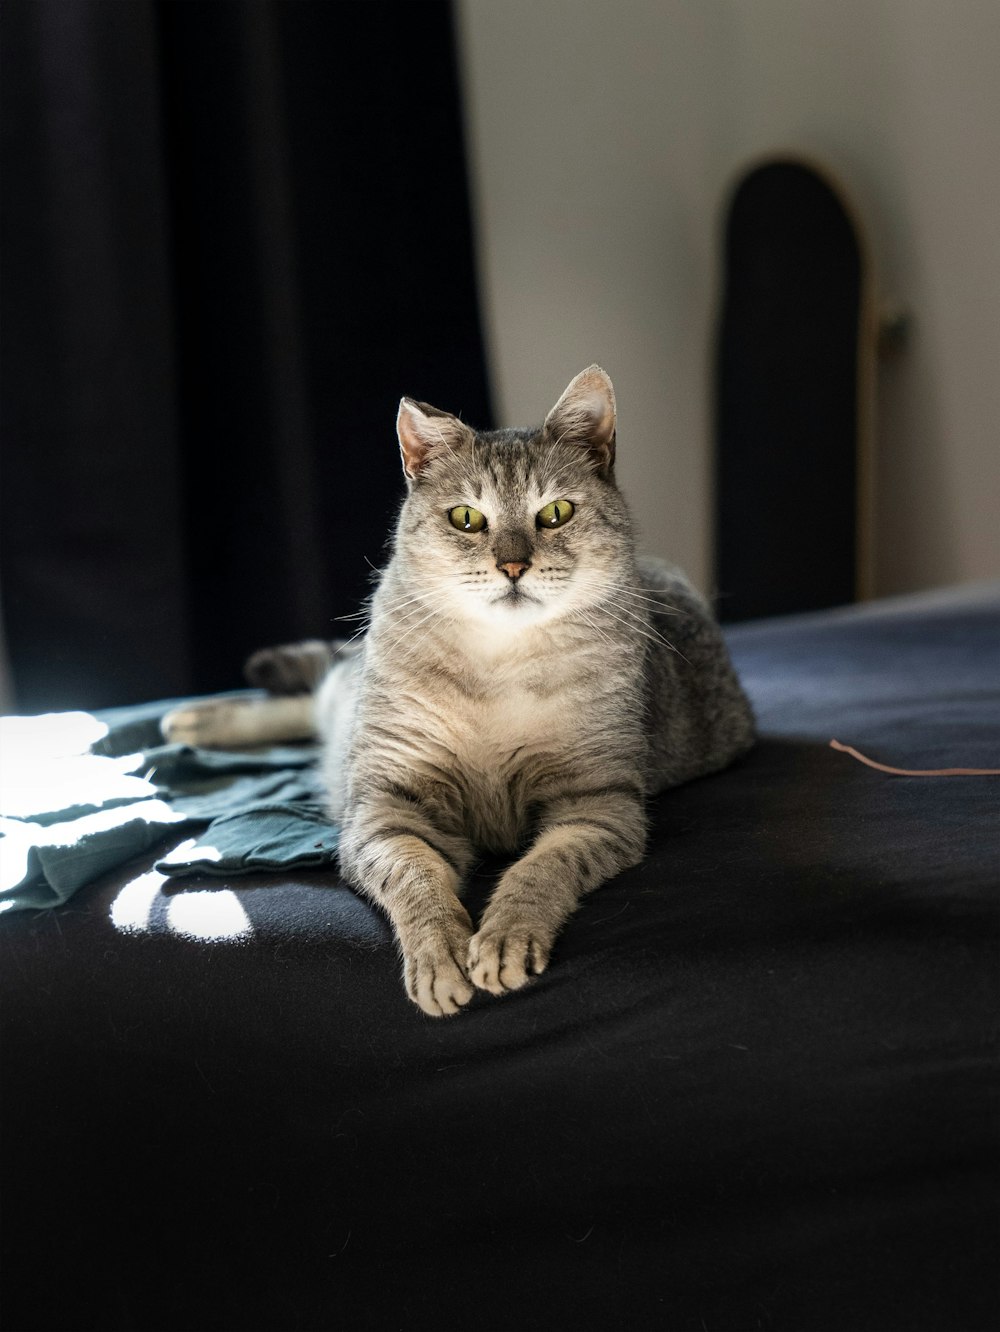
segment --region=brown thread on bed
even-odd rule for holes
[[[831,748],[847,754],[873,769],[892,775],[909,776],[975,776],[1000,775],[1000,769],[951,768],[920,770],[910,770],[886,765],[871,759],[852,747],[843,744],[834,738],[829,743]]]

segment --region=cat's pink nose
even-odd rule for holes
[[[498,563],[497,568],[505,574],[512,581],[516,581],[530,566],[530,562],[525,562],[509,561],[511,562]]]

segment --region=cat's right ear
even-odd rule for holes
[[[404,472],[409,481],[415,481],[425,466],[435,458],[452,451],[469,438],[472,432],[455,416],[441,411],[425,403],[402,397],[397,417],[397,430]]]

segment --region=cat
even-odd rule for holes
[[[547,967],[555,938],[583,896],[643,858],[647,834],[646,799],[660,790],[721,769],[749,749],[755,736],[752,714],[709,608],[681,572],[657,560],[636,558],[627,506],[615,482],[616,400],[610,377],[596,364],[575,376],[540,428],[477,432],[453,415],[405,397],[399,405],[397,430],[407,489],[363,637],[346,644],[309,643],[262,651],[248,662],[248,677],[276,695],[259,701],[218,701],[174,711],[163,723],[168,739],[229,746],[319,735],[332,818],[341,828],[339,855],[343,877],[389,916],[401,950],[406,993],[429,1016],[454,1015],[481,989],[497,996],[518,989]],[[476,928],[460,899],[463,882],[481,852],[512,856]]]

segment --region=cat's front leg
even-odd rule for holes
[[[562,799],[549,805],[540,822],[539,831],[529,851],[503,874],[484,914],[479,931],[470,941],[468,960],[469,977],[477,987],[498,995],[519,988],[546,968],[556,935],[578,904],[580,897],[641,860],[646,839],[646,820],[640,792],[625,791]]]
[[[395,810],[378,803],[356,809],[344,831],[340,848],[341,867],[349,882],[384,909],[392,924],[402,953],[405,989],[411,1000],[430,1016],[454,1015],[475,993],[467,972],[468,943],[472,933],[471,919],[456,895],[471,858],[471,850],[459,839],[437,830],[411,807]]]

